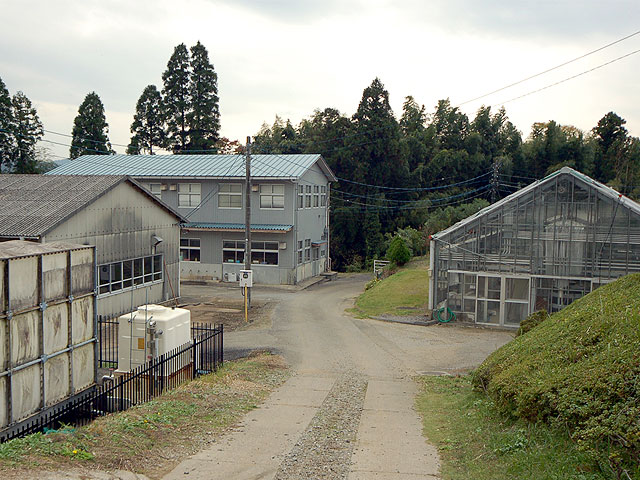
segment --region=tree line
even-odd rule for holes
[[[154,85],[148,85],[143,91],[137,102],[131,129],[132,137],[126,149],[127,154],[155,154],[159,148],[176,153],[235,153],[241,149],[239,142],[219,137],[220,119],[217,75],[204,45],[198,42],[189,49],[183,43],[175,47],[162,76],[163,85],[161,91]],[[31,101],[20,90],[12,97],[0,77],[0,172],[23,173],[40,173],[48,168],[46,154],[38,150],[37,145],[44,135],[43,126]],[[73,122],[69,155],[71,159],[87,154],[115,154],[109,139],[109,130],[103,102],[97,92],[90,92],[85,97]]]
[[[570,166],[635,198],[640,197],[640,141],[625,130],[625,119],[610,111],[588,132],[552,121],[534,124],[526,140],[509,119],[504,108],[496,110],[482,105],[471,119],[447,99],[439,100],[433,111],[429,112],[410,95],[405,98],[400,119],[396,117],[389,104],[389,93],[377,77],[364,91],[356,112],[350,117],[332,108],[318,110],[295,126],[277,116],[272,125],[264,124],[254,138],[253,151],[257,153],[321,153],[340,181],[332,185],[331,206],[331,235],[333,267],[342,270],[352,266],[364,266],[385,253],[393,237],[398,234],[419,253],[425,248],[428,236],[471,214],[498,199],[564,166]]]

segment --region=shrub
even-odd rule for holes
[[[543,309],[532,313],[525,319],[521,321],[517,336],[520,336],[528,332],[537,326],[541,323],[549,318],[549,315],[546,310]]]
[[[387,259],[399,265],[403,265],[408,262],[411,258],[411,254],[403,239],[399,236],[396,236],[391,242],[387,251],[386,254]]]

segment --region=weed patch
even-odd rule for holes
[[[416,406],[423,419],[424,432],[429,441],[438,447],[442,463],[441,472],[443,480],[528,480],[532,479],[567,480],[601,480],[612,478],[602,471],[589,455],[577,448],[565,430],[503,416],[492,400],[482,393],[473,390],[469,376],[459,377],[423,377],[419,379],[421,390],[416,401]]]

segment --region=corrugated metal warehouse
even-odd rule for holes
[[[98,315],[104,318],[112,318],[131,311],[143,304],[160,303],[179,296],[179,270],[180,214],[151,194],[134,180],[125,176],[82,176],[0,175],[0,240],[21,239],[43,243],[57,241],[96,246],[96,261],[98,265]]]
[[[188,219],[183,226],[181,243],[182,275],[183,279],[236,281],[240,270],[244,268],[245,176],[245,157],[241,155],[114,155],[108,156],[84,155],[51,171],[46,175],[79,175],[126,174],[144,184],[150,191]],[[337,180],[320,154],[283,155],[277,154],[251,155],[251,216],[252,246],[251,263],[255,282],[266,284],[295,284],[307,278],[318,275],[330,268],[329,253],[329,211],[330,183]]]
[[[516,192],[447,229],[432,236],[430,253],[430,283],[429,296],[430,308],[439,310],[450,309],[458,318],[482,324],[515,327],[533,311],[544,309],[551,313],[559,310],[603,284],[631,273],[640,272],[640,205],[608,187],[568,167],[565,167]]]

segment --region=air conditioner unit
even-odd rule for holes
[[[259,190],[259,185],[255,184],[252,184],[252,186],[251,190],[254,192],[258,192]]]

